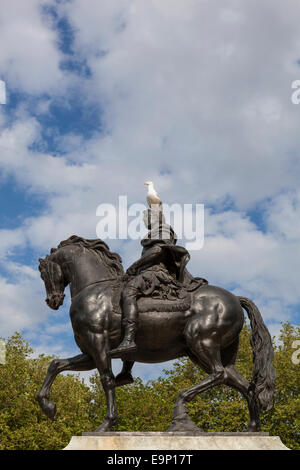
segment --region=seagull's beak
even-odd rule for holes
[[[148,182],[144,182],[144,185],[148,185],[149,183]]]

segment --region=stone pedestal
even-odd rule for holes
[[[117,450],[185,450],[289,450],[281,441],[278,436],[269,436],[268,433],[205,433],[193,434],[186,432],[114,432],[98,433],[85,433],[81,436],[73,436],[69,444],[64,450]]]

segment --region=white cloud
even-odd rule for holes
[[[2,80],[0,80],[0,104],[6,104],[6,86],[4,81]]]
[[[18,228],[20,229],[0,229],[0,260],[9,256],[14,252],[11,250],[17,246],[23,245],[24,241],[24,236],[22,232],[22,229]]]
[[[0,288],[1,292],[0,303],[0,330],[2,336],[7,336],[17,330],[34,328],[36,325],[45,321],[48,313],[46,305],[44,301],[45,295],[41,283],[39,279],[34,279],[31,274],[20,276],[20,280],[13,282],[8,280],[0,276]]]
[[[0,110],[0,166],[3,173],[12,175],[26,192],[45,196],[46,206],[40,215],[28,218],[17,230],[0,230],[1,257],[9,259],[15,247],[26,245],[42,255],[61,240],[75,233],[91,238],[96,236],[96,207],[102,202],[117,203],[118,194],[127,194],[129,202],[144,201],[143,180],[153,179],[164,201],[184,203],[198,202],[213,206],[218,212],[206,211],[204,249],[198,253],[192,252],[191,271],[223,286],[234,286],[235,292],[253,298],[273,328],[277,328],[279,320],[293,318],[293,309],[300,301],[298,285],[300,256],[299,249],[299,108],[290,102],[291,84],[300,74],[297,64],[300,40],[298,21],[300,6],[295,0],[258,2],[229,0],[220,6],[220,2],[134,0],[130,2],[101,0],[63,2],[57,5],[60,16],[66,15],[75,33],[74,50],[77,58],[86,60],[91,72],[89,79],[75,79],[71,71],[64,75],[58,68],[63,55],[58,48],[58,34],[39,8],[48,2],[30,0],[16,10],[13,4],[5,0],[1,13],[4,26],[0,33],[0,42],[6,45],[0,52],[0,65],[11,86],[34,95],[47,92],[51,98],[40,100],[34,107],[40,113],[47,113],[52,99],[62,95],[61,106],[67,101],[71,83],[88,104],[99,104],[103,127],[88,139],[74,131],[56,139],[57,148],[64,151],[63,156],[33,150],[32,146],[43,141],[41,124],[31,116],[31,107],[20,107],[9,126],[4,105]],[[3,305],[10,313],[9,322],[3,313],[2,323],[8,330],[17,324],[30,328],[46,315],[39,316],[36,305],[41,305],[40,280],[32,280],[30,270],[18,284],[2,278]],[[113,241],[109,245],[122,253],[126,267],[138,256],[141,248],[137,242],[124,243]],[[265,230],[260,230],[247,216],[247,209],[259,211],[264,218]],[[17,292],[24,293],[23,303]]]
[[[206,236],[203,250],[198,253],[193,252],[190,265],[191,270],[194,275],[200,275],[207,278],[211,283],[223,286],[234,286],[234,293],[238,295],[247,296],[256,302],[267,322],[288,320],[295,321],[298,314],[297,306],[300,302],[300,296],[298,287],[300,255],[299,243],[278,236],[278,231],[261,232],[245,215],[232,212],[217,214],[207,213],[205,218]],[[268,208],[268,212],[272,219],[272,209]]]
[[[59,68],[59,63],[61,59],[61,54],[57,46],[57,33],[51,26],[50,21],[45,14],[42,14],[42,8],[46,6],[47,2],[43,0],[29,0],[22,2],[15,3],[8,0],[2,0],[0,18],[1,25],[0,34],[0,64],[1,72],[6,75],[8,89],[17,88],[29,93],[35,94],[53,92],[62,82],[63,75]]]
[[[273,231],[278,234],[278,236],[283,238],[291,242],[295,242],[295,247],[296,249],[300,236],[300,190],[294,192],[290,191],[287,193],[281,194],[274,198],[270,204],[267,217],[268,227]]]

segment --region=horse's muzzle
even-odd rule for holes
[[[47,296],[46,300],[45,300],[47,304],[50,308],[54,310],[58,310],[61,305],[62,305],[64,300],[65,294],[61,293],[54,293],[52,294]]]

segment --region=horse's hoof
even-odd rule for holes
[[[128,374],[120,373],[116,376],[115,381],[115,387],[121,386],[134,383],[134,380],[131,374]]]
[[[56,419],[56,415],[57,409],[56,404],[50,401],[46,398],[38,395],[36,398],[42,410],[47,417],[54,421]]]
[[[256,426],[250,425],[249,425],[246,430],[245,432],[260,432],[260,428]]]
[[[168,432],[186,432],[197,433],[201,433],[204,431],[196,425],[188,416],[184,417],[175,419],[174,418],[170,426],[167,431]]]
[[[44,411],[47,417],[51,419],[52,421],[56,420],[56,416],[57,410],[56,404],[52,402],[49,402],[45,405],[44,410]]]
[[[111,428],[117,424],[117,421],[111,421],[107,419],[93,432],[106,432],[110,431]]]

